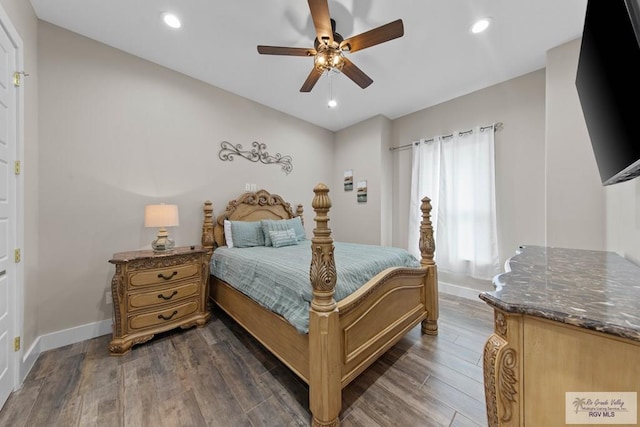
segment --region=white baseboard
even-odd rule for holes
[[[479,294],[485,291],[461,286],[439,281],[438,284],[438,290],[444,293],[457,296],[476,301],[481,301],[479,298]]]
[[[35,364],[41,352],[40,343],[40,337],[38,337],[31,346],[25,353],[20,364],[19,371],[19,387],[21,387],[28,374],[31,370]]]
[[[97,337],[112,333],[112,319],[105,320],[91,323],[42,335],[36,338],[31,346],[25,353],[22,359],[20,370],[20,385],[22,383],[35,364],[39,356],[43,352]]]

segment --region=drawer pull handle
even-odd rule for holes
[[[171,315],[167,317],[163,315],[162,314],[158,315],[158,319],[166,320],[170,320],[179,312],[176,310],[175,309]]]
[[[158,297],[160,299],[169,300],[173,298],[178,292],[177,290],[174,290],[172,294],[167,297],[162,294],[158,294],[157,298]]]
[[[169,280],[179,273],[177,271],[173,271],[171,275],[167,276],[166,277],[163,273],[159,273],[157,277],[165,280]]]

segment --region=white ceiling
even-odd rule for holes
[[[313,66],[313,58],[264,55],[257,54],[257,44],[311,48],[315,34],[307,2],[302,0],[132,0],[30,0],[40,19],[88,37],[333,131],[339,130],[379,114],[393,119],[544,67],[546,51],[581,36],[587,0],[333,0],[329,0],[329,9],[337,24],[337,32],[346,38],[398,19],[403,19],[405,33],[403,37],[350,54],[348,58],[374,80],[372,85],[363,90],[344,75],[332,75],[332,91],[339,104],[337,108],[329,109],[326,104],[329,97],[329,79],[324,75],[309,94],[298,92]],[[474,35],[468,30],[476,18],[492,17],[492,26],[484,33]],[[168,28],[161,20],[161,13],[167,11],[177,14],[184,25],[178,30]]]

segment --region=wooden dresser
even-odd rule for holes
[[[186,328],[196,325],[203,327],[210,317],[208,306],[208,282],[209,269],[207,252],[200,246],[176,248],[168,253],[157,253],[147,250],[116,253],[109,262],[115,265],[116,270],[112,280],[112,293],[114,308],[113,337],[109,345],[110,355],[122,355],[128,352],[133,345],[148,341],[157,333],[163,332],[177,327]]]
[[[506,426],[555,427],[570,424],[603,424],[636,425],[640,393],[640,267],[612,252],[529,246],[522,246],[507,264],[507,272],[493,278],[496,291],[479,294],[481,299],[494,308],[495,330],[486,343],[484,351],[484,377],[489,427]]]

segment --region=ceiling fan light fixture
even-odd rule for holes
[[[336,100],[332,98],[333,99],[329,99],[328,104],[328,108],[335,108],[337,106],[337,102]]]
[[[180,20],[175,14],[166,12],[162,14],[162,18],[165,24],[170,27],[172,28],[176,28],[176,29],[181,27],[181,22]]]
[[[327,47],[321,47],[316,54],[314,58],[314,65],[317,70],[321,72],[333,70],[342,70],[344,63],[344,58],[340,49]]]

